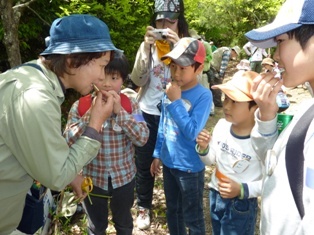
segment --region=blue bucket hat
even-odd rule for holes
[[[84,53],[93,52],[97,52],[114,51],[118,50],[113,44],[110,35],[109,30],[107,26],[104,22],[97,18],[93,16],[85,14],[75,14],[73,15],[67,16],[54,20],[50,29],[50,37],[46,38],[46,44],[47,48],[39,55],[60,54]]]
[[[274,38],[279,35],[283,34],[300,27],[303,25],[309,25],[314,24],[314,0],[287,0],[282,6],[277,15],[275,19],[272,23],[257,29],[252,30],[246,33],[245,35],[251,42],[254,45],[261,48],[268,48],[276,46],[277,44]]]

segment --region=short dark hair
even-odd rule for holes
[[[62,76],[66,73],[67,74],[71,74],[67,70],[67,59],[70,59],[70,63],[69,67],[76,68],[81,67],[79,66],[85,65],[94,59],[97,59],[106,54],[108,52],[95,52],[91,53],[85,53],[61,54],[53,54],[42,56],[40,56],[44,65],[52,71],[58,76]],[[113,50],[111,54],[110,60],[112,60],[113,56]]]
[[[288,32],[287,33],[290,39],[294,37],[300,44],[303,50],[304,50],[308,41],[314,34],[314,26],[313,24],[311,25],[303,25],[300,27],[296,29],[292,30]]]
[[[253,107],[254,107],[258,104],[253,100],[251,101],[249,101],[249,110]]]
[[[196,62],[190,66],[194,67],[194,73],[201,65],[201,63],[197,62]]]
[[[118,72],[121,76],[124,82],[125,81],[126,81],[128,77],[129,71],[129,64],[127,59],[125,55],[121,52],[115,51],[114,54],[114,58],[109,62],[105,68],[105,73],[110,74],[112,74]]]

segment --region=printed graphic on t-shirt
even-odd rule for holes
[[[244,153],[240,150],[234,149],[236,148],[229,147],[228,143],[219,142],[219,146],[220,146],[222,152],[224,152],[228,154],[237,160],[242,159],[247,159],[245,160],[249,161],[253,158],[251,156]]]
[[[177,139],[177,135],[178,137],[179,130],[177,125],[172,118],[169,112],[165,111],[167,110],[165,109],[164,115],[164,125],[163,123],[164,129],[164,136],[167,136],[167,139],[170,141],[175,142]],[[163,108],[166,108],[171,102],[168,98],[165,98],[163,104],[165,107]]]
[[[164,136],[167,136],[167,138],[169,141],[176,142],[178,137],[179,130],[177,124],[170,118],[166,118],[165,120],[166,124],[164,126]]]
[[[171,80],[170,74],[169,72],[169,68],[162,64],[157,64],[153,69],[153,73],[154,77],[159,78],[160,80],[160,82],[156,83],[156,89],[160,91],[163,91],[166,87],[166,86]]]

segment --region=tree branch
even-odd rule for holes
[[[49,26],[51,26],[49,22],[45,21],[37,12],[30,7],[29,6],[25,6],[30,10],[41,20],[46,24]]]
[[[31,3],[37,1],[35,0],[31,0],[27,2],[26,0],[24,1],[26,2],[21,1],[23,2],[14,6],[13,7],[14,10],[18,10],[18,8],[21,8],[28,7]]]

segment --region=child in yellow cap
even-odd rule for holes
[[[253,80],[258,74],[252,71],[237,71],[231,80],[223,84],[213,86],[212,89],[219,89],[224,93],[223,110],[225,118],[221,118],[215,126],[212,135],[205,129],[198,135],[196,149],[199,154],[200,159],[207,165],[216,164],[216,168],[211,177],[209,198],[210,212],[213,234],[233,234],[238,235],[243,234],[254,235],[258,204],[257,198],[261,191],[263,164],[252,145],[251,132],[255,122],[254,116],[257,106],[250,92]]]

